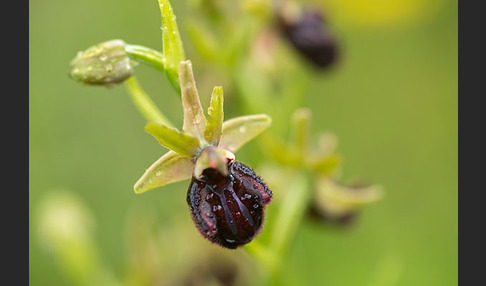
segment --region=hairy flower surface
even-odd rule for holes
[[[188,191],[187,198],[192,217],[200,233],[210,241],[231,249],[250,242],[260,230],[263,221],[265,205],[271,202],[272,194],[263,181],[250,167],[236,161],[233,153],[250,140],[259,134],[270,125],[271,119],[265,114],[242,116],[223,122],[223,95],[221,87],[215,87],[212,95],[207,119],[203,112],[195,84],[190,61],[181,61],[179,71],[179,77],[184,115],[183,131],[155,123],[148,123],[145,129],[159,141],[159,143],[170,150],[149,167],[134,186],[135,193],[141,193],[171,183],[192,178]]]
[[[260,229],[264,215],[264,207],[272,201],[272,193],[258,175],[248,166],[236,161],[230,161],[228,165],[229,175],[225,176],[211,168],[204,170],[200,179],[193,177],[189,186],[187,197],[187,201],[190,207],[193,219],[202,235],[211,241],[228,248],[235,248],[251,241]]]

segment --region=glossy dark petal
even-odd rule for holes
[[[249,167],[237,161],[233,161],[228,164],[229,174],[226,178],[214,169],[203,170],[203,179],[196,179],[193,175],[187,194],[187,202],[191,211],[192,218],[201,234],[210,241],[224,247],[232,249],[250,242],[260,231],[264,216],[265,206],[272,201],[272,193],[260,177]]]

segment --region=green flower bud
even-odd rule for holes
[[[122,82],[134,74],[134,67],[139,63],[130,60],[125,50],[126,43],[121,40],[110,40],[91,47],[84,51],[80,51],[76,57],[71,61],[70,65],[69,76],[74,79],[82,83],[93,85],[101,85],[110,86]]]

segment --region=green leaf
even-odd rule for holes
[[[262,114],[252,115],[243,116],[231,119],[223,123],[223,134],[220,142],[219,147],[226,149],[232,152],[235,152],[246,143],[258,135],[268,127],[271,123],[271,119],[268,115]]]
[[[208,109],[208,114],[209,116],[207,122],[205,133],[205,139],[210,145],[217,146],[221,138],[222,134],[222,126],[224,118],[223,103],[223,91],[222,87],[214,87],[213,92],[211,98],[210,105]]]
[[[183,46],[176,21],[176,17],[173,12],[173,10],[168,0],[158,0],[159,6],[161,12],[162,26],[162,35],[163,53],[165,69],[168,79],[176,90],[180,93],[180,89],[178,73],[179,63],[185,60],[185,54]]]
[[[206,119],[201,104],[194,78],[191,60],[180,62],[179,77],[180,77],[182,102],[184,115],[183,128],[184,132],[197,138],[201,141],[204,140],[204,134],[206,127]]]
[[[134,190],[137,194],[145,192],[154,188],[187,179],[191,177],[193,166],[192,161],[188,158],[183,157],[173,151],[169,151],[160,158],[148,168],[139,180],[138,180],[134,186]]]
[[[198,152],[200,148],[198,140],[191,136],[180,132],[176,129],[167,127],[166,126],[154,123],[148,123],[145,128],[146,131],[152,135],[158,140],[160,144],[169,149],[174,151],[182,156],[191,158],[195,156]]]

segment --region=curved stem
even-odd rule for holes
[[[165,60],[162,53],[144,46],[137,45],[133,45],[125,44],[125,50],[128,56],[135,61],[140,62],[147,65],[160,71],[165,72]]]
[[[144,117],[148,121],[155,122],[164,125],[168,127],[174,127],[174,125],[167,119],[141,87],[138,82],[134,76],[132,76],[126,80],[126,84],[130,95],[133,102]]]

